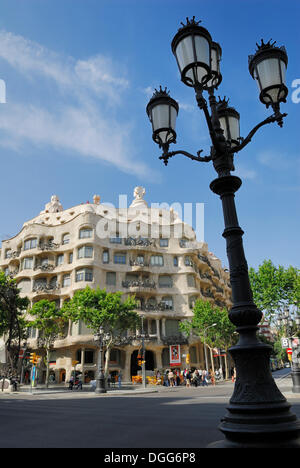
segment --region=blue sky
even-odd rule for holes
[[[277,40],[278,45],[285,45],[289,56],[287,83],[290,91],[287,103],[281,109],[289,114],[282,129],[275,124],[262,129],[247,148],[236,157],[236,172],[244,181],[236,197],[240,225],[245,231],[244,241],[248,265],[256,267],[269,257],[275,264],[300,266],[299,242],[300,160],[299,104],[292,102],[292,82],[300,78],[299,55],[299,2],[275,0],[216,0],[212,2],[192,0],[2,0],[0,20],[0,78],[6,82],[6,104],[0,104],[1,200],[0,240],[16,235],[24,221],[38,215],[53,194],[57,194],[65,208],[90,200],[96,192],[102,201],[118,204],[118,194],[127,194],[130,202],[135,185],[145,185],[147,202],[188,203],[205,203],[205,242],[227,267],[221,201],[209,190],[209,183],[216,177],[212,165],[195,163],[180,156],[171,160],[167,169],[159,159],[159,150],[153,142],[145,108],[155,86],[166,86],[180,105],[177,127],[177,144],[173,149],[184,149],[195,154],[200,148],[209,153],[210,143],[203,116],[196,106],[193,90],[181,83],[170,45],[173,37],[186,17],[196,16],[222,46],[223,56],[221,64],[223,79],[217,95],[230,97],[230,103],[241,113],[241,134],[245,137],[254,125],[271,114],[259,101],[257,88],[248,71],[248,55],[255,52],[255,45],[261,38]]]

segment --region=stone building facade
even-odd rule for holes
[[[231,307],[231,291],[228,272],[223,269],[220,260],[208,251],[207,243],[197,241],[194,230],[182,221],[173,209],[150,208],[144,198],[145,190],[138,186],[134,192],[134,199],[129,208],[114,208],[100,202],[100,196],[94,196],[93,203],[86,203],[64,210],[57,196],[53,196],[42,212],[38,216],[24,224],[22,230],[14,237],[2,242],[0,268],[16,279],[22,295],[26,295],[32,304],[44,298],[55,301],[59,307],[74,295],[75,291],[87,286],[105,288],[108,292],[121,291],[125,296],[134,294],[138,302],[138,313],[144,317],[144,329],[146,333],[146,368],[148,373],[168,368],[170,364],[169,345],[180,345],[183,358],[180,368],[186,367],[185,356],[190,354],[190,366],[205,367],[203,345],[197,337],[187,338],[180,333],[179,322],[192,316],[192,308],[196,299],[201,298],[220,306]],[[72,363],[78,361],[77,370],[83,374],[85,383],[95,378],[97,370],[97,348],[90,330],[83,323],[71,324],[66,328],[64,337],[56,342],[51,358],[51,371],[57,382],[67,381],[74,369]],[[127,345],[113,349],[109,365],[110,373],[122,371],[124,381],[141,372],[136,358],[142,343],[138,334]],[[31,328],[28,342],[31,350],[37,350],[37,331]]]

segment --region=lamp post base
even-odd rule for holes
[[[226,438],[210,445],[209,448],[300,448],[300,422],[290,410],[291,406],[277,387],[269,369],[270,347],[257,341],[257,344],[239,345],[229,349],[237,368],[237,379],[232,397],[227,408],[227,413],[221,421],[219,428]]]
[[[97,380],[97,382],[95,392],[95,394],[100,394],[107,393],[105,382],[105,380],[103,377]]]
[[[296,368],[292,367],[292,370],[291,375],[293,384],[292,391],[294,393],[300,393],[300,368]]]

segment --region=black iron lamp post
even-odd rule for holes
[[[104,330],[102,326],[100,326],[99,331],[99,332],[94,335],[94,342],[99,343],[98,364],[98,372],[96,382],[95,394],[102,394],[107,392],[106,387],[104,372],[103,359],[103,353],[105,336],[104,335]]]
[[[235,364],[237,375],[234,391],[225,415],[219,427],[225,436],[224,440],[214,443],[213,447],[300,447],[300,422],[290,410],[290,405],[277,387],[272,377],[269,365],[271,347],[259,341],[257,337],[258,325],[262,318],[262,312],[254,305],[242,240],[243,232],[239,225],[235,204],[235,195],[242,183],[240,178],[231,174],[234,169],[234,155],[243,149],[250,141],[260,127],[275,122],[282,126],[285,115],[280,112],[280,103],[285,102],[287,91],[284,80],[287,63],[287,56],[284,49],[276,47],[270,42],[257,45],[257,52],[250,60],[250,71],[254,79],[258,80],[261,100],[267,107],[272,106],[274,113],[252,129],[246,138],[241,138],[239,132],[239,113],[233,108],[228,106],[228,99],[216,99],[215,90],[221,81],[220,66],[221,48],[214,45],[209,32],[193,19],[182,25],[172,41],[172,50],[176,58],[183,83],[195,90],[197,104],[204,114],[212,144],[210,154],[202,157],[199,150],[196,156],[183,150],[169,152],[170,143],[176,143],[175,120],[167,127],[161,126],[158,117],[164,110],[167,115],[177,115],[179,108],[166,90],[156,90],[147,107],[147,113],[153,127],[153,139],[163,151],[161,158],[167,166],[170,157],[181,154],[195,161],[202,162],[212,161],[218,177],[210,183],[211,190],[221,197],[225,227],[223,235],[226,240],[232,290],[233,306],[229,313],[230,321],[236,325],[239,336],[239,343],[230,349]],[[208,103],[202,94],[208,92]],[[169,134],[173,135],[169,141],[165,136]]]

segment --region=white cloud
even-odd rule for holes
[[[242,179],[244,179],[253,180],[257,178],[257,174],[255,170],[247,168],[243,166],[239,165],[240,166],[236,167],[235,175],[236,175]]]
[[[21,150],[23,144],[30,143],[40,148],[49,147],[87,157],[92,157],[114,165],[122,171],[154,180],[156,176],[146,165],[140,162],[132,143],[134,122],[120,121],[115,117],[114,110],[123,104],[122,95],[129,87],[130,83],[125,76],[120,74],[120,63],[117,68],[112,59],[99,55],[83,60],[77,60],[72,57],[65,57],[23,37],[4,31],[0,31],[0,58],[7,62],[29,80],[28,86],[33,80],[35,87],[37,83],[34,77],[39,76],[38,84],[46,93],[49,79],[57,85],[57,95],[53,96],[54,107],[48,107],[41,105],[40,101],[31,104],[8,102],[5,106],[5,113],[0,113],[0,129],[4,132],[0,145]],[[23,84],[25,90],[27,85]]]

